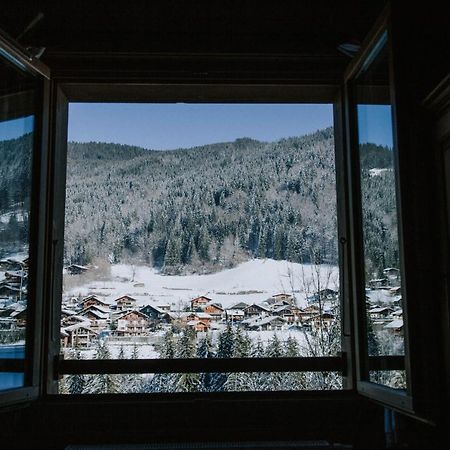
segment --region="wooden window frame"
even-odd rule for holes
[[[0,406],[8,405],[30,401],[37,399],[42,392],[41,375],[43,367],[41,358],[43,342],[44,296],[44,271],[46,256],[45,242],[46,222],[46,206],[47,186],[45,182],[47,174],[48,122],[49,105],[48,100],[50,72],[46,66],[31,57],[7,35],[0,31],[0,55],[11,64],[36,80],[36,88],[33,93],[35,106],[34,117],[30,213],[29,260],[30,258],[27,309],[25,359],[0,359],[0,372],[24,372],[24,386],[12,389],[0,391]]]

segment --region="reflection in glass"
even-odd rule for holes
[[[402,277],[399,248],[397,214],[396,181],[394,156],[392,110],[390,100],[388,55],[384,36],[370,62],[357,78],[355,87],[359,150],[361,194],[365,283],[365,300],[367,323],[367,338],[368,352],[369,356],[394,355],[404,355],[402,292]],[[371,380],[387,385],[405,386],[404,376],[398,376],[397,372],[371,373]]]
[[[11,358],[20,359],[24,358],[27,317],[29,230],[31,183],[33,144],[34,111],[33,80],[7,63],[0,62],[0,358]],[[0,376],[0,390],[23,386],[23,374],[3,373]]]

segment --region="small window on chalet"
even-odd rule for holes
[[[332,105],[254,104],[86,104],[70,104],[65,213],[65,238],[60,352],[65,359],[256,358],[336,356],[341,349],[335,167]],[[341,389],[341,376],[336,373],[283,373],[234,373],[119,375],[66,375],[60,381],[60,393],[264,391],[268,390]]]

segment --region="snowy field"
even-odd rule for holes
[[[172,310],[181,310],[194,298],[204,294],[227,309],[240,302],[249,304],[263,302],[273,295],[281,293],[293,294],[297,301],[297,306],[302,307],[307,305],[306,296],[318,290],[319,283],[321,289],[327,288],[338,290],[339,282],[338,267],[323,265],[319,268],[315,266],[268,259],[255,259],[241,264],[234,268],[207,275],[189,275],[183,276],[163,275],[153,268],[142,266],[120,265],[111,265],[111,275],[103,277],[100,281],[84,279],[88,277],[92,279],[92,274],[77,276],[64,275],[71,285],[77,278],[81,283],[64,291],[64,298],[86,296],[94,293],[108,303],[113,304],[115,299],[123,295],[129,295],[136,299],[139,306],[148,305],[170,305]]]

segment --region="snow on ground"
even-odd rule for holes
[[[393,170],[389,168],[373,168],[369,170],[369,174],[371,177],[378,176],[382,175],[382,174]]]
[[[206,275],[187,275],[183,276],[163,275],[151,267],[120,264],[111,266],[111,279],[99,281],[86,281],[81,285],[72,287],[64,292],[64,297],[85,296],[94,293],[109,303],[122,295],[130,295],[138,301],[138,306],[149,304],[158,305],[169,304],[172,310],[182,309],[193,298],[204,295],[228,308],[241,301],[248,304],[261,302],[278,293],[294,294],[300,307],[306,306],[306,295],[317,291],[317,279],[320,279],[320,288],[338,289],[338,270],[337,266],[322,265],[318,274],[317,266],[265,259],[254,259],[241,264],[234,268]],[[68,274],[67,279],[72,278]],[[84,277],[80,276],[80,282]]]

